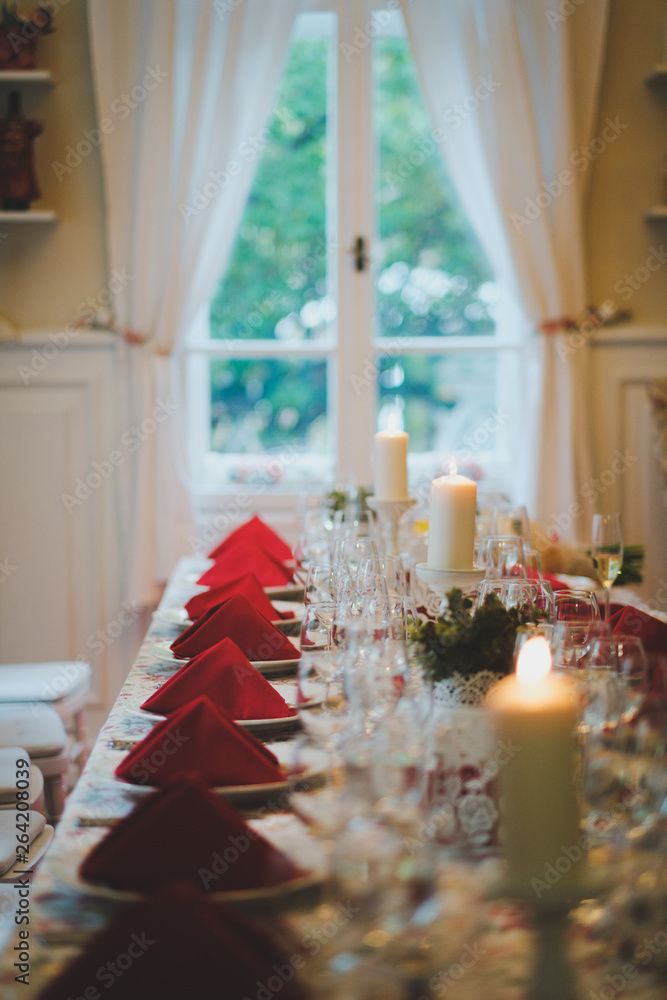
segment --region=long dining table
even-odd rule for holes
[[[304,892],[237,902],[244,914],[270,931],[279,927],[282,941],[289,940],[301,960],[293,965],[308,997],[381,997],[385,1000],[479,1000],[493,996],[494,1000],[543,999],[529,991],[534,971],[537,931],[530,906],[494,893],[497,871],[493,858],[476,859],[443,852],[437,864],[436,917],[415,905],[409,947],[400,933],[393,946],[387,923],[380,926],[375,917],[383,904],[355,891],[355,881],[330,878],[331,841],[308,818],[308,811],[293,810],[289,795],[274,797],[270,805],[248,801],[245,811],[249,825],[314,876]],[[130,747],[145,736],[151,725],[136,709],[175,668],[163,651],[183,627],[169,617],[200,589],[195,583],[203,561],[187,557],[177,564],[135,660],[78,781],[70,794],[51,846],[30,883],[29,975],[21,981],[16,965],[19,925],[14,927],[0,959],[0,997],[4,1000],[34,997],[89,946],[90,941],[107,926],[123,903],[85,883],[78,871],[83,860],[137,804],[137,792],[116,779],[114,771]],[[566,931],[566,947],[581,1000],[608,1000],[621,995],[628,1000],[657,1000],[667,994],[664,954],[645,964],[619,951],[618,934],[591,933],[596,900],[585,900]],[[12,920],[13,886],[6,886],[1,905],[5,923]],[[415,928],[430,947],[415,950]],[[297,684],[293,674],[277,678],[284,684]],[[221,984],[220,998],[235,1000]]]

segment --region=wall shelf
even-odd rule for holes
[[[24,211],[0,211],[0,225],[8,223],[29,224],[34,224],[53,223],[58,221],[56,214],[53,210],[28,210]]]
[[[667,63],[660,63],[654,65],[649,71],[644,78],[644,82],[646,85],[650,85],[667,82]]]
[[[659,206],[654,206],[645,211],[644,218],[648,221],[652,221],[667,220],[667,205],[657,205]]]
[[[0,84],[4,83],[12,85],[38,84],[50,86],[55,85],[50,71],[46,70],[0,70]]]

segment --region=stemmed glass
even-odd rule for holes
[[[506,504],[497,504],[492,507],[489,535],[514,535],[522,539],[525,545],[531,545],[530,523],[525,506]]]
[[[591,637],[600,621],[600,611],[596,596],[592,591],[561,590],[554,594],[555,613],[556,625],[553,636],[553,644],[554,664],[561,669],[569,667],[580,668],[588,651],[588,647]]]
[[[621,568],[623,557],[623,543],[620,513],[607,515],[597,514],[593,516],[592,529],[592,556],[595,564],[598,577],[604,589],[605,595],[605,620],[609,619],[610,590]]]
[[[341,649],[332,641],[332,625],[334,617],[334,604],[330,602],[309,603],[306,607],[301,630],[301,655],[298,668],[298,683],[297,706],[299,717],[305,730],[313,739],[324,744],[327,751],[331,753],[335,736],[344,728],[346,720],[346,701],[340,669]]]
[[[334,600],[335,586],[335,577],[332,565],[328,563],[312,563],[309,567],[305,577],[304,590],[304,604],[319,603],[324,601],[328,602]]]
[[[486,579],[503,579],[515,577],[526,578],[525,558],[522,539],[515,535],[490,535],[481,539],[479,546],[479,564],[486,569]]]

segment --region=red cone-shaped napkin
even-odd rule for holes
[[[558,590],[566,590],[571,589],[568,583],[551,573],[545,571],[542,575],[545,582],[549,582],[551,585],[554,592]],[[529,571],[527,575],[529,579],[533,576],[534,571]]]
[[[296,709],[290,707],[279,693],[255,668],[231,639],[224,639],[214,646],[190,660],[142,704],[141,708],[160,714],[169,715],[194,698],[204,694],[234,720],[244,719],[268,719],[285,718],[296,714]]]
[[[191,598],[185,605],[189,618],[195,621],[212,608],[217,606],[230,597],[239,594],[246,596],[254,608],[269,620],[274,621],[284,617],[293,617],[292,614],[282,614],[276,610],[254,574],[247,573],[227,583],[214,587]]]
[[[113,986],[113,1000],[182,1000],[188,996],[200,1000],[218,1000],[222,997],[255,997],[261,985],[274,979],[279,983],[281,1000],[301,1000],[305,994],[294,981],[293,968],[266,932],[246,918],[235,908],[213,903],[203,890],[180,882],[166,887],[154,896],[123,908],[108,927],[101,931],[55,980],[51,981],[39,995],[39,1000],[64,1000],[68,998],[100,996]],[[276,970],[290,972],[279,976]]]
[[[667,624],[640,610],[631,606],[626,606],[611,616],[610,621],[613,634],[622,634],[639,638],[642,642],[645,651],[652,654],[667,653]]]
[[[271,622],[253,608],[249,600],[241,595],[235,595],[216,608],[211,609],[188,628],[169,646],[177,658],[190,658],[210,648],[224,638],[231,638],[250,661],[294,660],[300,656],[299,650]]]
[[[216,561],[241,539],[244,543],[252,542],[267,552],[280,562],[291,560],[293,555],[292,550],[288,543],[256,515],[233,531],[209,553],[208,557]]]
[[[195,771],[207,785],[217,787],[234,785],[263,784],[285,780],[275,756],[211,702],[207,696],[201,695],[183,706],[153,728],[149,734],[133,748],[117,767],[115,773],[119,778],[134,784],[163,787],[174,777],[186,771]]]
[[[91,851],[80,866],[80,875],[84,880],[126,891],[150,892],[167,883],[180,878],[214,893],[267,887],[287,882],[304,874],[292,861],[246,824],[242,816],[219,795],[205,788],[196,774],[186,772],[163,789],[141,799],[134,810],[115,827]]]
[[[243,573],[253,573],[262,587],[291,585],[293,581],[293,570],[287,567],[280,561],[253,542],[240,539],[229,547],[209,569],[204,572],[197,582],[210,587],[216,586],[233,580]]]

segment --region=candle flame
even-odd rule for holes
[[[535,636],[524,643],[517,658],[516,671],[517,678],[522,682],[532,684],[543,680],[549,673],[551,669],[551,652],[547,640],[542,636]]]
[[[449,458],[448,469],[448,474],[452,476],[457,476],[457,464],[456,460],[453,456]]]
[[[387,419],[387,430],[391,432],[395,432],[399,429],[397,416],[395,412],[390,412]]]

